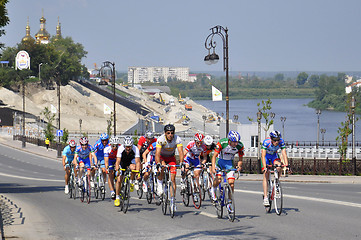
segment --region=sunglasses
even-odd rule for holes
[[[88,144],[81,144],[81,146],[88,146]]]
[[[170,134],[174,135],[174,132],[172,131],[166,132],[167,135],[171,135]]]

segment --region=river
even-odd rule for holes
[[[272,102],[271,107],[272,107],[271,112],[275,112],[274,125],[274,129],[279,130],[282,134],[282,123],[279,117],[286,117],[286,121],[284,123],[284,134],[283,138],[287,141],[317,141],[317,115],[315,110],[305,105],[313,99],[271,99]],[[324,129],[327,131],[323,134],[319,133],[319,139],[321,143],[324,136],[324,141],[334,141],[338,135],[337,131],[341,124],[346,118],[346,113],[342,112],[328,111],[324,110],[319,116],[320,122],[320,129]],[[256,122],[256,114],[258,110],[257,103],[261,102],[261,99],[242,99],[238,100],[230,100],[230,119],[233,119],[234,115],[238,115],[238,122],[245,123],[245,124],[250,123],[247,117],[252,117]],[[215,102],[208,100],[197,100],[196,102],[220,114],[224,114],[225,118],[225,101]],[[357,136],[360,136],[361,132],[361,127],[359,127],[359,122],[356,122],[356,141],[358,141]]]

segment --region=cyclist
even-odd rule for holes
[[[154,133],[153,132],[148,130],[145,134],[146,135],[142,136],[139,138],[137,146],[140,152],[141,157],[142,156],[144,152],[148,147],[148,146],[157,141],[157,138],[154,137]]]
[[[267,165],[273,164],[282,165],[281,160],[277,152],[280,148],[281,149],[282,157],[287,168],[288,166],[288,160],[287,156],[285,143],[283,139],[281,137],[281,133],[278,131],[273,131],[270,133],[270,137],[264,140],[261,149],[261,158],[263,177],[263,183],[262,181],[264,196],[263,205],[265,206],[269,206],[270,204],[267,195],[268,182],[269,176],[269,172],[267,169]],[[281,173],[281,166],[276,169]]]
[[[115,201],[116,195],[114,189],[114,165],[115,167],[117,153],[120,142],[119,138],[117,137],[111,137],[109,141],[109,145],[104,148],[104,159],[105,167],[109,177],[108,178],[108,183],[111,194],[111,198]]]
[[[62,162],[65,173],[64,179],[65,177],[65,194],[67,194],[69,193],[68,182],[69,184],[70,172],[70,164],[72,160],[73,162],[76,147],[76,143],[74,140],[70,140],[68,146],[67,146],[63,149],[62,156]],[[74,169],[75,176],[77,176],[75,169],[75,166]]]
[[[237,166],[237,171],[241,171],[244,152],[244,144],[240,141],[241,137],[239,133],[235,131],[231,130],[228,134],[228,138],[224,138],[219,140],[216,147],[214,154],[212,158],[212,173],[215,174],[216,170],[221,170],[225,169],[226,170],[233,169],[233,161],[234,157],[238,152],[239,160]],[[218,186],[221,180],[221,174],[217,173],[212,186],[211,190],[211,194],[214,201],[216,200],[215,192],[214,188]],[[227,174],[227,178],[228,182],[234,192],[234,182],[235,180],[234,171],[229,171]]]
[[[177,148],[178,152],[180,161],[182,163],[184,158],[182,141],[180,137],[175,134],[175,127],[171,124],[167,124],[164,128],[164,133],[158,138],[156,146],[155,160],[158,166],[161,164],[164,165],[168,164],[171,165],[176,165],[175,151]],[[162,186],[164,175],[164,169],[162,168],[157,180],[157,195],[160,196],[163,192]],[[173,202],[175,202],[176,182],[176,167],[170,167],[171,179],[173,183],[175,192],[173,194]]]
[[[183,193],[185,189],[185,185],[183,180],[188,170],[189,166],[193,166],[195,167],[194,171],[194,175],[196,179],[196,184],[200,183],[199,182],[199,178],[201,171],[201,167],[200,156],[202,156],[206,154],[207,150],[207,148],[203,142],[204,136],[204,135],[200,133],[196,133],[193,140],[189,142],[184,150],[184,154],[185,156],[184,161],[185,167],[185,171],[181,179],[181,190]]]
[[[147,181],[149,177],[151,170],[152,172],[152,167],[155,163],[156,141],[155,143],[150,144],[147,149],[146,149],[142,155],[144,167],[143,184],[143,191],[146,192],[148,191],[148,183]]]
[[[207,163],[211,163],[211,159],[210,154],[215,150],[216,146],[216,145],[213,141],[213,137],[209,135],[206,135],[203,141],[207,149],[205,156],[201,155],[202,163],[203,164]],[[205,157],[206,155],[206,159]]]
[[[100,135],[100,139],[96,141],[96,142],[93,147],[94,152],[96,156],[101,169],[102,169],[103,177],[105,183],[107,179],[106,176],[106,171],[104,159],[104,150],[108,145],[109,147],[109,137],[107,133],[104,133]],[[95,172],[95,169],[94,170]]]
[[[125,169],[129,166],[130,170],[134,170],[139,171],[140,167],[140,160],[139,149],[133,144],[133,140],[131,136],[126,136],[123,145],[120,146],[117,153],[117,158],[115,166],[115,170],[118,172],[120,168]],[[123,178],[122,174],[119,174],[121,175],[117,178],[116,187],[116,199],[114,203],[115,207],[120,205],[120,193],[121,185]],[[135,173],[133,172],[131,173],[130,188],[130,192],[134,191],[134,185]],[[139,175],[138,173],[138,177],[139,179]]]
[[[89,143],[88,139],[86,137],[82,137],[79,141],[81,145],[76,147],[73,163],[77,169],[79,164],[78,184],[80,185],[83,169],[86,168],[88,173],[91,177],[91,187],[94,187],[93,175],[90,169],[94,167],[93,158],[96,165],[97,163],[97,159],[95,154],[94,153],[93,149]]]

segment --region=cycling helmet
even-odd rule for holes
[[[100,139],[103,140],[108,140],[109,138],[109,137],[107,133],[103,133],[100,135]]]
[[[204,138],[204,135],[200,133],[196,133],[194,137],[194,140],[197,141],[202,142]]]
[[[164,132],[169,131],[173,131],[174,133],[175,129],[175,126],[171,124],[167,124],[164,128]]]
[[[132,146],[133,144],[133,138],[129,136],[126,136],[124,139],[124,146],[127,147],[128,146]]]
[[[70,140],[69,142],[69,146],[72,147],[76,147],[76,142],[74,140]]]
[[[152,131],[148,131],[145,133],[145,137],[147,138],[151,138],[150,139],[154,138],[154,135]]]
[[[273,140],[279,140],[281,137],[281,133],[278,131],[274,131],[270,132],[270,138]]]
[[[233,142],[237,142],[240,141],[241,137],[239,133],[235,131],[231,130],[228,134],[228,139]]]
[[[206,145],[211,145],[213,143],[213,139],[212,136],[208,135],[206,135],[204,139],[205,140],[203,140]]]
[[[81,140],[79,141],[81,145],[84,145],[88,144],[89,141],[88,141],[87,137],[83,137],[79,139]]]
[[[112,145],[116,145],[120,144],[120,141],[118,137],[114,137],[110,138],[109,144],[110,143]]]

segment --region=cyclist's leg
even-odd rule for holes
[[[263,188],[264,198],[266,198],[268,194],[268,185],[269,175],[269,171],[264,171],[263,176],[263,180],[262,184]],[[272,155],[266,154],[265,158],[266,160],[266,165],[274,164],[273,163],[274,156]],[[267,169],[267,166],[263,166],[262,161],[261,163],[261,167]]]
[[[170,168],[171,180],[173,184],[174,188],[174,193],[171,192],[171,196],[173,197],[177,196],[175,195],[176,193],[176,167],[174,166]],[[167,163],[167,164],[172,165],[176,165],[176,158],[174,157],[170,159]]]
[[[111,192],[114,192],[114,167],[116,160],[114,159],[109,159],[109,163],[108,180],[108,185]]]
[[[68,185],[70,176],[70,167],[69,163],[70,162],[66,163],[65,168],[65,173],[64,177],[65,181],[65,185]]]

